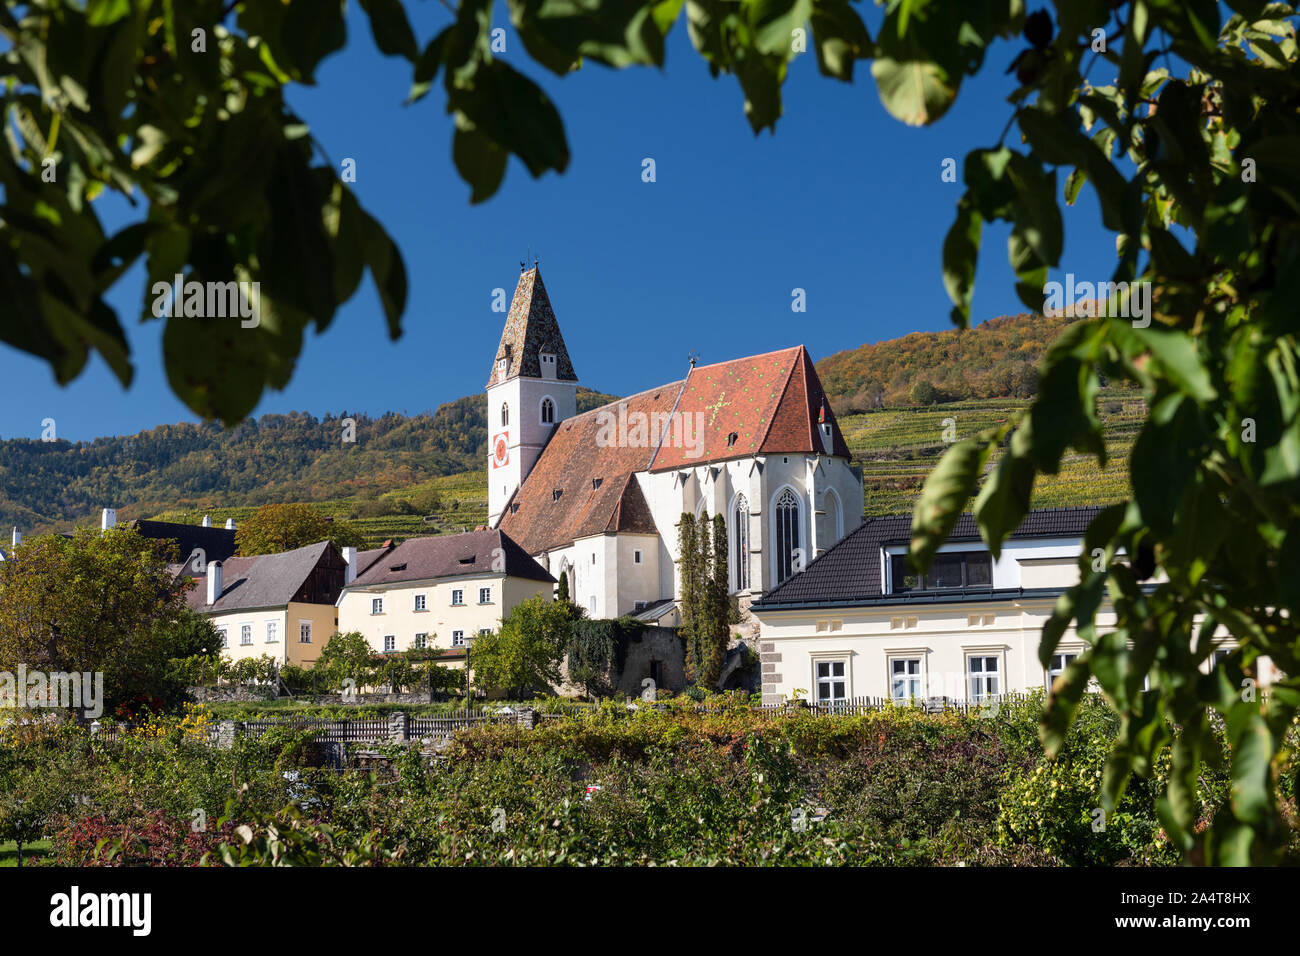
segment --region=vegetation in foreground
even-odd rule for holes
[[[461,733],[437,761],[402,747],[386,750],[393,763],[383,771],[322,772],[322,753],[306,734],[285,729],[239,740],[228,752],[200,743],[211,715],[192,707],[184,718],[158,718],[114,744],[89,737],[72,727],[43,724],[9,729],[0,748],[0,772],[7,787],[44,795],[28,803],[27,839],[48,835],[51,862],[70,865],[592,865],[823,865],[1167,865],[1179,857],[1161,829],[1157,804],[1163,769],[1150,781],[1135,780],[1113,813],[1099,814],[1101,769],[1119,726],[1115,714],[1100,698],[1085,702],[1060,754],[1047,758],[1037,740],[1042,696],[1003,705],[992,717],[898,709],[851,717],[758,713],[718,698],[712,712],[609,706],[549,721],[533,731],[501,725]],[[1218,760],[1206,760],[1196,798],[1201,830],[1228,797],[1229,781]],[[1300,862],[1300,832],[1295,825],[1295,733],[1276,782],[1292,823],[1284,859]],[[40,827],[29,825],[37,804],[46,813]],[[6,839],[10,817],[0,815],[0,839]]]

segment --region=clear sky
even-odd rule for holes
[[[472,208],[449,156],[452,130],[439,84],[422,103],[402,107],[410,82],[410,64],[379,56],[356,4],[349,4],[349,45],[319,68],[317,88],[294,88],[290,98],[335,162],[355,158],[359,199],[386,225],[403,252],[411,281],[404,336],[391,342],[369,278],[323,336],[309,335],[290,387],[265,394],[256,412],[420,412],[484,388],[505,316],[490,310],[495,287],[512,294],[521,259],[537,257],[581,384],[626,395],[682,376],[691,350],[707,363],[803,343],[815,357],[916,331],[950,328],[940,269],[941,244],[964,186],[941,182],[941,161],[996,142],[1012,110],[1005,100],[1016,83],[1002,72],[1024,44],[1018,39],[995,46],[981,78],[964,86],[954,110],[929,129],[908,129],[884,112],[865,63],[851,86],[821,76],[811,51],[793,63],[776,132],[755,138],[743,114],[743,97],[733,76],[713,80],[678,20],[669,39],[666,68],[614,71],[592,64],[561,80],[529,61],[498,4],[496,17],[508,31],[506,58],[548,90],[565,120],[572,156],[568,172],[535,180],[513,159],[502,188],[490,202]],[[131,339],[137,379],[124,391],[97,356],[74,384],[60,389],[45,363],[0,344],[0,374],[8,399],[0,405],[0,437],[40,437],[42,418],[55,417],[59,438],[82,440],[197,419],[170,392],[161,361],[162,321],[138,322],[145,291],[142,267],[120,280],[110,299]],[[1110,277],[1115,261],[1113,238],[1102,230],[1091,187],[1085,187],[1077,205],[1066,210],[1066,245],[1061,270],[1093,281]],[[986,227],[973,311],[975,320],[1022,311],[1006,259],[1007,227]],[[437,3],[407,4],[422,45],[452,16]],[[119,201],[102,201],[101,216],[114,231],[140,217]],[[807,313],[791,312],[795,287],[806,289]],[[642,159],[656,161],[657,182],[642,182]],[[877,11],[862,3],[874,34]]]

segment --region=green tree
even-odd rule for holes
[[[17,866],[23,866],[23,848],[43,838],[51,815],[68,801],[60,792],[56,781],[38,771],[31,772],[16,770],[5,775],[0,792],[0,840],[16,842]]]
[[[955,444],[930,474],[913,516],[913,568],[924,569],[972,496],[980,530],[995,556],[1026,513],[1036,476],[1056,474],[1071,447],[1105,465],[1108,455],[1096,398],[1103,381],[1139,387],[1149,412],[1129,455],[1130,494],[1092,521],[1080,560],[1081,581],[1064,595],[1044,629],[1039,653],[1046,662],[1071,623],[1089,646],[1054,689],[1042,725],[1049,752],[1058,752],[1089,681],[1095,679],[1123,717],[1104,772],[1103,806],[1113,812],[1135,775],[1150,777],[1162,756],[1172,755],[1172,770],[1158,806],[1170,839],[1186,854],[1202,847],[1211,862],[1238,864],[1276,860],[1288,833],[1277,804],[1279,753],[1300,708],[1300,581],[1292,571],[1300,542],[1300,355],[1296,340],[1295,303],[1300,286],[1300,88],[1293,8],[1286,3],[1056,0],[1049,11],[1005,16],[998,25],[1026,28],[1009,121],[1021,135],[965,157],[965,192],[944,245],[944,277],[959,326],[968,322],[983,222],[1010,222],[1009,254],[1023,301],[1042,307],[1050,268],[1060,267],[1064,240],[1059,173],[1070,204],[1086,183],[1097,193],[1104,226],[1117,235],[1113,283],[1047,351],[1031,407],[1005,424]],[[900,4],[887,15],[879,43],[907,50],[906,65],[921,82],[880,87],[888,108],[906,120],[928,123],[951,105],[962,74],[979,63],[951,41],[957,3]],[[1215,754],[1214,727],[1226,727],[1233,791],[1205,834],[1196,831],[1200,765]],[[1256,665],[1266,655],[1286,674],[1264,700],[1254,687]],[[1101,58],[1117,73],[1114,84],[1093,86],[1088,71]],[[1221,637],[1238,647],[1221,666],[1203,671]],[[1115,624],[1100,632],[1096,613],[1107,599],[1115,610]]]
[[[335,633],[330,637],[314,665],[314,669],[326,673],[331,687],[342,687],[344,679],[352,679],[357,689],[368,684],[372,677],[371,661],[373,656],[373,649],[361,633],[353,631],[345,633]]]
[[[558,581],[556,598],[557,602],[570,603],[569,586],[567,571],[561,571]]]
[[[301,503],[265,504],[236,529],[236,543],[239,555],[269,554],[292,550],[328,539],[336,548],[363,546],[365,538],[358,529],[349,523],[328,518],[309,505]]]
[[[712,520],[713,528],[713,543],[705,589],[705,604],[707,611],[698,639],[700,665],[698,685],[710,691],[717,690],[730,633],[729,625],[730,613],[728,548],[725,519],[722,515],[715,515]]]
[[[216,635],[188,615],[169,565],[175,548],[144,538],[128,527],[119,526],[106,532],[80,530],[69,537],[54,535],[31,537],[13,549],[0,567],[0,670],[15,672],[21,662],[29,671],[103,673],[103,693],[108,706],[138,695],[157,697],[170,660],[194,653],[196,648],[211,647]]]
[[[521,696],[536,689],[550,688],[563,680],[560,665],[569,640],[574,616],[570,608],[536,595],[514,606],[497,631],[483,635],[474,640],[472,652],[472,682],[479,687],[506,691],[514,696]]]

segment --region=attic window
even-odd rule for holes
[[[513,503],[509,506],[512,514],[517,513],[520,506],[519,503]]]
[[[562,489],[553,489],[553,501],[558,501],[562,495],[563,492]]]
[[[592,484],[593,490],[599,489],[603,482],[603,478],[596,477],[592,479]]]
[[[457,559],[459,560],[459,564],[463,565],[474,564],[476,560],[476,556],[469,556],[471,557]]]
[[[727,441],[728,449],[734,446],[738,438],[738,433],[734,432],[730,432],[728,436]]]
[[[407,564],[405,563],[390,566],[390,571],[396,572],[403,571],[407,569]]]

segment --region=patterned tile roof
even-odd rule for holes
[[[670,413],[684,383],[674,382],[559,422],[543,452],[505,510],[499,525],[530,555],[568,545],[577,538],[614,531],[655,533],[655,526],[634,474],[645,470],[655,450],[648,444],[610,440],[608,423],[640,414]]]
[[[577,382],[576,376],[538,267],[521,272],[487,385],[491,386],[519,376],[541,378],[539,354],[543,352],[556,354],[556,379]],[[498,365],[503,359],[507,361],[504,373]]]
[[[376,586],[478,573],[504,573],[509,576],[544,581],[555,580],[511,538],[499,530],[479,530],[457,534],[412,538],[399,545],[353,581],[349,588]],[[504,561],[499,569],[493,567],[498,548]]]
[[[810,603],[844,603],[865,599],[881,600],[883,583],[881,552],[885,545],[903,543],[910,541],[911,515],[894,515],[869,519],[808,565],[806,569],[764,595],[754,606],[758,610]],[[1088,507],[1032,510],[1012,534],[1011,538],[1081,537],[1094,517],[1103,509],[1099,505]],[[967,512],[960,517],[948,541],[980,540],[974,516]]]
[[[683,468],[754,454],[824,453],[818,431],[820,414],[832,427],[832,452],[849,458],[849,451],[829,408],[807,351],[800,346],[771,353],[693,368],[684,381],[672,382],[563,421],[556,428],[545,449],[504,512],[500,524],[530,555],[565,546],[584,536],[616,531],[654,533],[658,532],[634,475],[638,472]],[[666,440],[656,441],[652,429],[636,437],[636,417],[674,414],[687,416],[688,426],[675,416]],[[695,434],[695,422],[703,421],[702,434]],[[617,435],[608,423],[618,423]]]
[[[677,411],[703,423],[702,452],[683,441],[664,443],[648,470],[657,471],[758,454],[803,453],[825,454],[817,428],[822,419],[832,427],[832,453],[848,458],[850,454],[805,347],[797,347],[695,368],[690,371]]]

